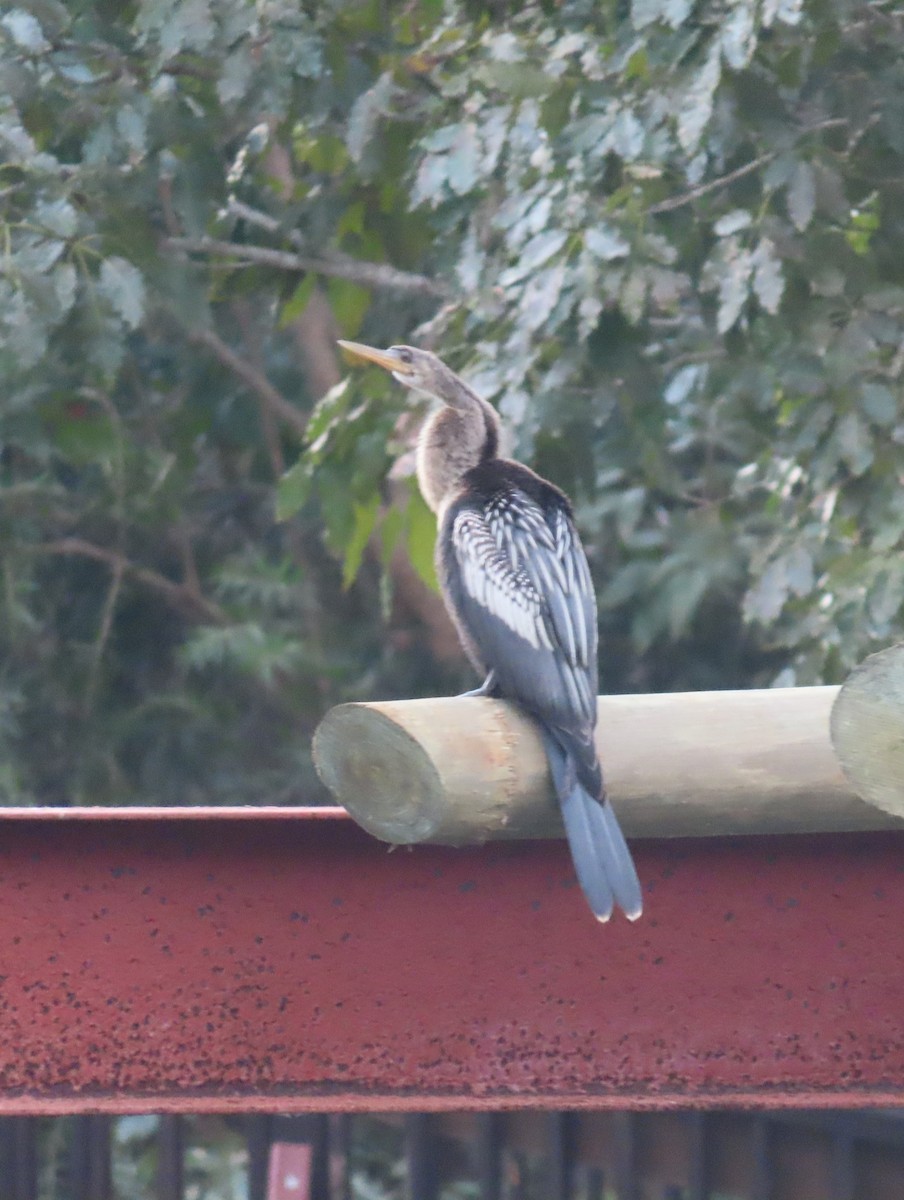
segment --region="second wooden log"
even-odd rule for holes
[[[900,828],[900,823],[857,797],[843,776],[829,741],[829,717],[838,687],[600,697],[597,741],[611,799],[628,836],[698,836],[747,833],[782,833]],[[563,835],[540,738],[532,722],[510,704],[483,699],[451,698],[343,705],[329,711],[314,736],[314,757],[319,774],[338,800],[365,829],[387,842],[460,844],[495,839]]]

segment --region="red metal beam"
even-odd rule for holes
[[[391,853],[333,810],[28,811],[4,814],[0,843],[0,1112],[381,1109],[755,1105],[904,1104],[904,833],[640,843],[636,855],[648,902],[642,921],[598,927],[586,911],[562,842],[496,844],[465,850],[423,847]]]

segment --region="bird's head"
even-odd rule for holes
[[[452,371],[432,352],[405,345],[394,346],[382,350],[358,343],[340,340],[338,344],[350,354],[362,360],[374,363],[389,371],[397,381],[412,389],[445,402],[455,405],[456,384],[461,385]]]

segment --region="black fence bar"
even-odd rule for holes
[[[754,1167],[754,1178],[750,1200],[773,1200],[775,1178],[772,1137],[772,1130],[769,1118],[762,1116],[757,1116],[752,1120],[751,1145]]]
[[[157,1165],[156,1180],[157,1200],[184,1200],[184,1117],[172,1114],[163,1114],[160,1118],[157,1136]]]
[[[831,1189],[831,1200],[857,1200],[855,1161],[855,1143],[854,1138],[844,1133],[839,1132],[833,1137],[830,1173]]]
[[[271,1140],[271,1126],[274,1118],[269,1114],[249,1114],[243,1121],[248,1152],[248,1200],[267,1200],[267,1190],[269,1166],[269,1152]]]
[[[0,1119],[0,1195],[11,1200],[32,1200],[37,1195],[38,1179],[38,1150],[37,1145],[39,1124],[36,1118],[13,1117]]]
[[[638,1130],[638,1114],[628,1111],[612,1114],[615,1136],[615,1145],[616,1161],[614,1165],[613,1181],[618,1200],[640,1200],[637,1154]]]
[[[574,1114],[566,1112],[549,1114],[549,1173],[551,1188],[549,1195],[557,1200],[572,1200],[574,1192],[575,1156],[575,1125]]]
[[[492,1113],[479,1113],[476,1119],[477,1134],[475,1159],[477,1180],[480,1190],[480,1200],[502,1200],[502,1169],[503,1119],[502,1114]]]
[[[587,1170],[586,1185],[586,1192],[587,1200],[605,1200],[606,1186],[606,1181],[605,1174],[600,1168],[592,1167]]]
[[[69,1118],[71,1138],[68,1158],[70,1191],[74,1200],[112,1200],[111,1128],[113,1123],[104,1116],[91,1114]]]
[[[707,1149],[707,1114],[703,1112],[690,1113],[687,1120],[688,1154],[689,1161],[688,1200],[709,1200],[709,1179]]]
[[[432,1114],[411,1114],[405,1117],[405,1136],[408,1171],[408,1183],[407,1194],[411,1200],[437,1200],[440,1188],[437,1147]]]
[[[329,1125],[329,1160],[330,1200],[351,1200],[350,1157],[352,1134],[352,1117],[348,1114],[334,1114],[327,1118]]]

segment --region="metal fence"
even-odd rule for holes
[[[208,1116],[12,1118],[0,1119],[0,1198],[7,1200],[373,1200],[402,1197],[408,1200],[900,1200],[904,1195],[904,1114],[898,1110],[758,1113],[725,1110],[705,1113],[456,1113],[403,1116]]]

